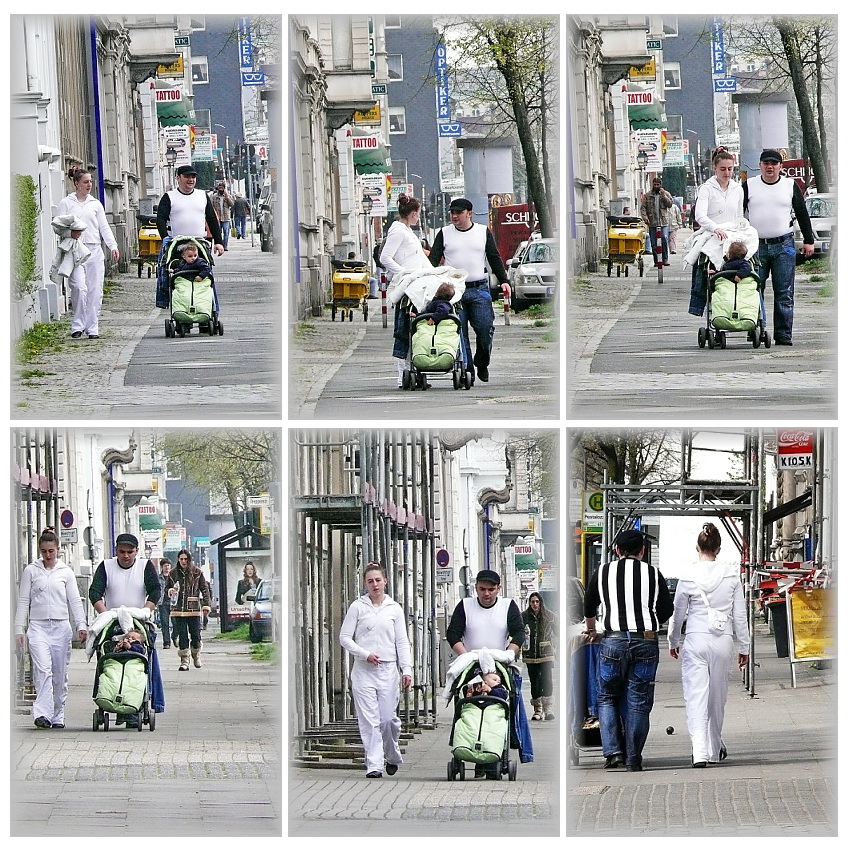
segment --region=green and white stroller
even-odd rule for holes
[[[167,337],[183,337],[191,333],[193,327],[197,324],[199,333],[206,333],[211,336],[224,334],[223,326],[219,319],[218,301],[212,269],[214,262],[209,242],[205,239],[188,236],[177,236],[164,242],[161,261],[167,271],[168,282],[170,318],[165,320],[165,333]],[[210,273],[199,280],[194,279],[199,276],[192,270],[180,271],[181,252],[187,243],[197,246],[199,258],[205,261],[210,268]]]

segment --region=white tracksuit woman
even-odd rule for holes
[[[394,775],[403,760],[399,748],[400,721],[396,712],[399,699],[399,668],[404,689],[411,686],[412,662],[404,612],[400,605],[385,594],[386,578],[383,566],[371,561],[364,572],[364,580],[368,593],[354,601],[349,608],[340,631],[340,645],[355,658],[350,679],[361,739],[365,750],[367,778],[382,778],[384,766],[388,775]]]
[[[45,531],[38,540],[41,557],[26,567],[21,578],[14,623],[17,646],[23,647],[25,625],[30,620],[26,631],[36,695],[32,710],[35,725],[40,728],[63,728],[65,724],[65,706],[68,690],[68,665],[71,657],[72,639],[69,611],[74,620],[80,641],[85,643],[87,636],[85,615],[74,572],[59,557],[59,540],[53,531]]]
[[[80,338],[85,332],[91,340],[99,338],[99,317],[102,304],[105,270],[101,240],[110,249],[113,261],[118,263],[119,257],[117,243],[106,219],[104,209],[100,201],[91,196],[93,181],[90,173],[76,167],[68,173],[74,183],[75,191],[61,200],[57,206],[56,216],[71,214],[78,216],[87,225],[80,238],[91,254],[85,262],[75,267],[69,278],[72,289],[73,311],[70,336]]]
[[[692,763],[694,768],[705,768],[707,764],[723,761],[728,755],[722,739],[722,732],[727,698],[729,674],[737,648],[738,667],[743,668],[748,661],[750,639],[739,565],[716,562],[721,541],[718,529],[711,523],[706,523],[698,537],[697,548],[699,558],[678,581],[674,601],[674,613],[669,625],[668,636],[671,656],[679,659],[681,646],[682,679],[689,733],[692,741]],[[727,616],[723,635],[712,631],[708,609],[703,599],[703,593],[711,608]],[[684,640],[680,630],[686,618],[687,622]]]

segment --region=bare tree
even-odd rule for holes
[[[586,488],[601,485],[607,476],[607,483],[640,485],[646,483],[670,483],[679,479],[680,465],[679,432],[661,429],[619,431],[605,430],[576,431],[571,434],[572,479],[584,476]]]

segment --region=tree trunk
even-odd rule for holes
[[[810,100],[807,94],[802,60],[793,22],[786,18],[774,17],[773,21],[779,33],[788,63],[794,92],[800,115],[803,136],[812,164],[816,186],[819,192],[828,192],[828,181],[822,148]]]

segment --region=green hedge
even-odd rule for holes
[[[17,199],[17,204],[13,205],[13,285],[16,298],[21,298],[34,292],[38,288],[32,284],[41,280],[41,271],[37,262],[37,248],[38,242],[37,229],[38,215],[37,188],[32,176],[16,174],[13,178],[13,197]]]

